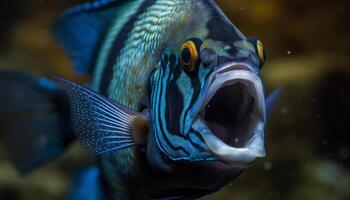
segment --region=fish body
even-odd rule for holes
[[[88,195],[90,199],[194,199],[217,191],[231,182],[258,157],[264,157],[264,133],[266,118],[264,91],[260,77],[260,70],[265,61],[265,52],[261,42],[255,38],[246,38],[223,13],[213,0],[135,0],[123,1],[101,0],[71,8],[64,12],[55,25],[54,33],[70,56],[77,70],[81,73],[91,73],[92,80],[89,88],[61,78],[55,80],[65,89],[71,103],[72,122],[70,126],[79,141],[91,152],[98,156],[98,167],[91,171],[95,178],[87,180],[94,183],[94,195]],[[81,188],[72,191],[71,199],[76,199],[84,195]]]

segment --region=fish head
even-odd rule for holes
[[[173,166],[202,166],[206,172],[221,169],[224,174],[238,172],[246,168],[258,158],[265,156],[264,140],[265,120],[265,105],[263,85],[260,76],[260,70],[265,61],[265,52],[262,44],[258,39],[245,37],[212,1],[196,1],[183,21],[174,23],[174,30],[171,41],[166,45],[156,68],[151,76],[149,87],[150,111],[152,122],[152,134],[150,134],[148,156],[154,165],[165,170],[174,170]]]

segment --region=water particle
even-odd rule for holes
[[[267,171],[272,169],[272,163],[270,162],[265,162],[263,166],[264,170],[268,170]]]
[[[286,114],[289,112],[289,107],[283,107],[281,110],[281,114],[285,115]]]

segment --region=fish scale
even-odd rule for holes
[[[181,1],[159,0],[143,13],[139,15],[138,19],[135,23],[133,29],[130,33],[128,39],[124,42],[125,45],[116,59],[113,69],[113,73],[108,90],[108,96],[112,99],[122,104],[137,110],[145,97],[144,86],[146,83],[148,75],[155,67],[157,58],[160,53],[158,49],[162,49],[162,45],[166,42],[169,36],[163,31],[171,26],[173,21],[179,20],[185,10],[190,8],[189,1]],[[133,99],[131,105],[129,99]],[[121,85],[120,82],[126,83]]]
[[[139,0],[135,1],[131,1],[124,4],[117,10],[120,12],[116,12],[116,15],[113,23],[109,29],[109,30],[102,43],[100,52],[98,57],[97,58],[93,79],[91,83],[91,87],[96,90],[98,90],[99,89],[102,76],[104,68],[106,67],[106,59],[107,59],[110,52],[109,52],[116,38],[116,37],[123,27],[127,22],[132,15],[136,13],[139,7],[140,7],[144,0]]]

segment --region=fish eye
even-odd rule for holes
[[[258,40],[256,46],[257,44],[257,50],[261,65],[260,63],[260,70],[264,64],[266,59],[265,50],[263,45],[261,41]]]
[[[194,40],[196,39],[191,39],[184,43],[181,48],[181,63],[183,64],[185,72],[193,72],[196,68],[199,58],[198,52],[199,46],[199,41]]]

